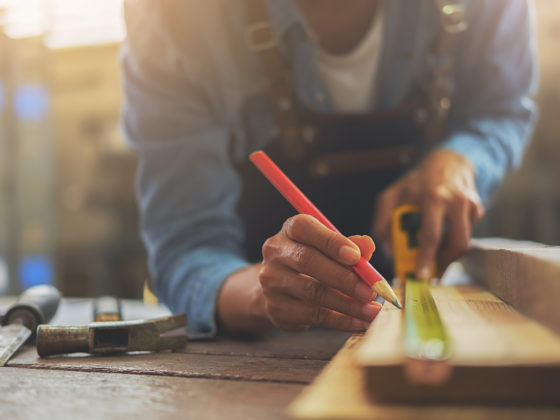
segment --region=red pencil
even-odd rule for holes
[[[288,201],[299,213],[313,216],[324,225],[335,232],[341,233],[303,193],[262,150],[250,154],[250,159],[253,163],[272,184]],[[360,257],[360,260],[352,268],[360,278],[370,286],[379,295],[400,309],[402,307],[397,297],[387,281],[365,258]]]

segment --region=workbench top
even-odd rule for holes
[[[110,419],[131,417],[138,414],[143,419],[171,419],[176,418],[285,419],[284,409],[318,373],[349,337],[348,333],[315,329],[304,332],[293,333],[273,332],[258,338],[232,338],[220,337],[211,341],[190,341],[184,350],[178,352],[142,353],[113,356],[95,356],[80,354],[40,359],[33,346],[24,346],[0,371],[0,405],[3,419],[38,418],[76,419],[89,418]],[[91,321],[91,301],[66,298],[52,323],[60,325],[85,324]],[[152,318],[166,314],[165,308],[145,307],[138,302],[124,301],[123,314],[126,320],[141,317]]]

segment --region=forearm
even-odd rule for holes
[[[265,300],[262,292],[262,288],[258,280],[258,275],[260,268],[260,264],[256,264],[241,269],[232,274],[227,278],[222,287],[218,297],[217,314],[219,330],[228,334],[259,333],[273,328],[272,324],[266,315]]]
[[[159,299],[169,307],[173,313],[182,312],[187,314],[188,324],[187,329],[191,337],[201,338],[214,336],[218,333],[217,318],[217,300],[225,280],[233,273],[238,271],[249,265],[246,261],[226,250],[208,247],[199,247],[189,252],[181,254],[174,258],[167,268],[153,271],[155,279],[155,292]],[[161,267],[161,265],[153,264],[155,266]]]

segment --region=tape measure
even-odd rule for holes
[[[405,285],[405,297],[404,316],[405,324],[404,347],[405,354],[410,358],[437,361],[449,358],[450,348],[449,339],[430,291],[429,284],[416,278],[415,274],[419,243],[418,239],[421,223],[421,215],[419,206],[405,205],[399,207],[393,212],[391,225],[393,250],[395,267],[395,274]],[[432,273],[435,273],[435,265],[432,265]]]
[[[416,269],[419,245],[419,234],[421,226],[421,216],[420,207],[413,205],[403,205],[396,208],[392,215],[391,224],[391,232],[392,246],[394,258],[395,275],[403,284],[408,276],[414,276]],[[432,277],[435,277],[435,263],[431,268]]]
[[[439,312],[429,289],[429,284],[414,277],[407,277],[405,288],[405,327],[404,346],[405,354],[411,358],[433,360],[444,360],[448,358],[450,351],[449,339],[440,317]]]

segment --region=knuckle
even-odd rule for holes
[[[351,295],[354,291],[358,284],[358,280],[356,276],[353,272],[349,270],[345,270],[345,273],[339,276],[340,282],[337,286],[338,289],[347,295]]]
[[[439,203],[446,201],[448,197],[448,193],[446,188],[445,187],[440,185],[441,186],[430,187],[426,192],[426,196],[428,200],[432,202]]]
[[[270,259],[274,257],[275,253],[276,246],[275,245],[275,238],[273,237],[269,237],[271,238],[266,239],[264,243],[263,242],[262,251],[263,259]]]
[[[293,261],[296,269],[302,271],[310,264],[313,259],[313,253],[309,249],[309,248],[303,245],[296,245],[293,249],[291,255]]]
[[[274,278],[273,269],[271,269],[268,265],[264,264],[262,264],[258,274],[258,279],[260,283],[263,288],[268,288],[271,284]]]
[[[328,317],[328,311],[321,307],[315,307],[311,310],[310,315],[310,321],[311,325],[318,326],[320,326],[324,324]]]
[[[304,282],[303,288],[304,290],[304,299],[313,302],[318,302],[322,301],[325,291],[325,289],[319,285],[316,281],[309,280]]]

